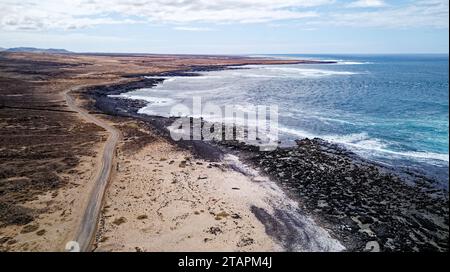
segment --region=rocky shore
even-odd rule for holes
[[[299,203],[301,209],[306,212],[324,227],[350,251],[448,251],[449,220],[448,215],[448,192],[434,187],[433,180],[423,176],[397,172],[376,163],[365,160],[339,146],[317,139],[305,139],[297,141],[297,146],[286,148],[280,148],[270,152],[260,152],[258,148],[233,141],[222,142],[212,144],[199,141],[183,141],[176,144],[191,151],[198,156],[212,160],[218,160],[226,153],[232,153],[239,156],[244,161],[279,183],[286,192]],[[107,95],[123,93],[134,89],[154,86],[163,80],[158,78],[145,78],[135,82],[118,85],[91,88],[87,93],[93,101],[92,108],[111,115],[133,117],[147,122],[156,128],[160,134],[170,140],[166,127],[174,121],[167,118],[137,114],[137,110],[146,104],[145,102],[111,98]],[[198,69],[187,72],[172,72],[164,76],[195,76]],[[264,214],[254,208],[253,213],[264,223]]]
[[[448,192],[434,188],[433,181],[421,176],[406,176],[379,165],[362,159],[347,150],[319,139],[305,139],[297,141],[296,147],[282,148],[269,152],[260,152],[256,148],[233,142],[220,143],[231,152],[237,152],[248,162],[265,174],[278,181],[286,191],[297,200],[302,208],[328,229],[351,251],[448,251]]]

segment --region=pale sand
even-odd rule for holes
[[[272,182],[266,179],[252,177],[253,171],[249,168],[246,175],[231,169],[229,163],[236,165],[236,160],[226,161],[217,164],[193,158],[188,151],[181,150],[158,136],[155,140],[134,154],[123,153],[123,140],[119,147],[118,158],[118,167],[107,191],[96,240],[96,251],[280,251],[285,250],[280,242],[268,235],[264,226],[251,211],[251,206],[262,208],[271,213],[278,207],[295,218],[298,204],[292,201]],[[343,247],[323,230],[307,219],[302,217],[303,223],[299,232],[311,232],[318,237],[318,246],[313,242],[306,246],[299,244],[289,250],[341,250]],[[292,234],[302,236],[302,234],[290,232],[282,235]],[[286,237],[286,239],[295,240],[296,238]]]

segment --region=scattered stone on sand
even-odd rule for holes
[[[259,177],[254,177],[252,180],[252,181],[257,182],[263,182],[269,180],[267,178],[261,177],[257,176]]]
[[[35,233],[39,236],[43,236],[46,232],[46,230],[44,229],[42,229],[38,231]]]
[[[218,235],[219,234],[224,232],[218,227],[210,227],[206,232],[214,235]]]
[[[112,222],[116,225],[120,225],[128,221],[126,219],[125,217],[121,217],[116,219]]]
[[[229,217],[227,216],[231,216],[229,214],[223,211],[215,215],[215,219],[218,220],[219,220]]]
[[[235,213],[231,215],[231,218],[236,219],[241,219],[241,216],[239,214]]]
[[[29,233],[36,231],[39,227],[39,225],[31,224],[29,225],[27,225],[22,228],[21,232],[22,234]]]
[[[3,237],[1,238],[0,239],[0,245],[1,245],[7,242],[12,238],[10,237]]]
[[[17,240],[13,239],[11,239],[7,241],[7,245],[13,245],[17,243]]]
[[[140,215],[136,218],[139,220],[143,220],[148,218],[148,216],[146,215]]]
[[[254,243],[254,239],[247,237],[243,237],[237,244],[238,247],[243,247],[248,246]]]

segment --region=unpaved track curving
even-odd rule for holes
[[[75,241],[79,244],[79,251],[90,251],[90,247],[95,235],[97,226],[98,219],[104,195],[110,176],[116,148],[120,135],[120,131],[111,126],[104,121],[88,113],[89,112],[77,105],[74,98],[70,94],[71,91],[82,87],[78,87],[67,91],[64,93],[67,104],[70,109],[77,112],[82,118],[99,126],[108,131],[109,135],[102,151],[102,156],[100,168],[96,175],[93,187],[90,193],[86,207],[80,223]]]

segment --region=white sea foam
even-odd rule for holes
[[[226,76],[218,75],[201,75],[197,76],[185,77],[180,77],[178,78],[182,78],[186,80],[197,80],[214,79],[220,79],[225,77]]]
[[[265,78],[269,79],[274,78],[286,77],[286,75],[274,75],[266,74],[248,73],[240,73],[237,72],[233,73],[234,78],[235,77],[248,78],[259,78],[263,79]]]
[[[330,64],[332,65],[358,65],[373,64],[372,62],[354,61],[345,60],[341,59],[324,59],[320,61],[333,62],[335,62]]]
[[[361,133],[357,134],[352,134],[341,136],[328,136],[322,137],[327,141],[339,143],[349,147],[358,153],[362,153],[365,155],[375,155],[378,153],[391,156],[393,158],[412,158],[417,160],[430,162],[431,161],[435,161],[435,163],[440,165],[443,163],[449,163],[449,155],[445,154],[429,152],[403,151],[398,151],[390,150],[387,143],[375,138],[371,138],[365,133]]]
[[[314,138],[318,136],[298,129],[294,129],[282,126],[279,126],[278,129],[281,133],[285,133],[288,134],[301,138]]]
[[[325,122],[332,122],[336,123],[347,124],[355,125],[357,124],[349,121],[334,118],[324,117],[316,116],[312,116],[317,119]]]
[[[347,61],[339,61],[341,62],[337,62],[336,64],[341,65],[359,65],[372,64],[374,63],[368,62],[363,62]]]
[[[347,60],[341,59],[324,59],[316,58],[308,56],[281,56],[261,55],[254,55],[251,57],[258,57],[267,58],[278,59],[303,60],[310,60],[326,62],[335,62],[330,64],[333,65],[358,65],[369,64],[373,64],[372,62],[354,61]]]
[[[445,154],[429,152],[392,152],[392,153],[401,155],[402,156],[415,157],[413,158],[428,160],[436,160],[443,161],[448,163],[449,161],[449,154]]]
[[[152,116],[170,117],[169,114],[162,113],[158,111],[154,110],[154,108],[150,106],[145,106],[137,111],[137,113]]]
[[[343,144],[360,149],[376,150],[378,151],[387,150],[387,144],[379,140],[374,138],[370,138],[367,133],[354,133],[356,134],[338,135],[328,135],[320,137],[328,141]]]
[[[325,60],[323,61],[336,62],[331,64],[333,65],[361,65],[374,64],[371,62],[366,62],[354,61],[340,60],[336,60],[332,59],[334,60]]]
[[[164,83],[165,82],[175,81],[178,78],[180,77],[174,76],[144,76],[144,78],[149,79],[164,79]],[[161,85],[163,83],[159,83],[157,86]]]
[[[158,84],[156,88],[162,88],[169,82],[180,81],[180,84],[185,83],[207,80],[220,80],[224,79],[229,80],[234,80],[237,78],[257,78],[261,79],[284,78],[312,78],[332,76],[347,76],[359,74],[360,73],[349,71],[339,71],[323,69],[305,68],[295,67],[286,65],[286,66],[249,65],[248,65],[247,64],[246,69],[241,69],[225,71],[203,73],[198,76],[188,77],[178,76],[172,77],[162,76],[164,77],[150,76],[145,78],[162,78],[166,80],[162,83]]]
[[[389,155],[394,158],[412,158],[421,161],[429,162],[433,160],[436,165],[448,164],[449,160],[449,154],[436,153],[432,152],[404,151],[396,151],[388,149],[388,144],[378,139],[369,137],[368,133],[360,133],[344,135],[316,135],[300,130],[283,127],[279,127],[279,131],[293,135],[302,138],[313,138],[318,137],[330,142],[341,144],[360,154],[369,155],[373,155],[378,153],[382,153],[385,155]]]
[[[436,160],[443,161],[449,163],[449,154],[445,154],[430,152],[406,151],[395,151],[388,149],[388,144],[383,142],[378,139],[371,138],[365,133],[360,133],[358,134],[351,134],[343,136],[329,136],[323,137],[328,141],[340,143],[360,149],[367,150],[372,150],[377,152],[386,153],[391,155],[395,157],[409,157],[417,159],[426,160]]]
[[[284,76],[290,76],[313,77],[323,77],[327,76],[344,75],[354,75],[359,73],[347,71],[339,71],[320,69],[303,68],[285,67],[266,67],[265,70],[272,71],[276,72],[279,76],[283,77]]]

